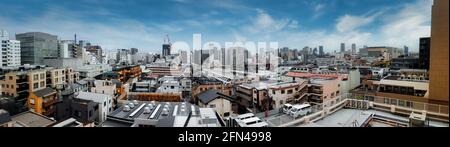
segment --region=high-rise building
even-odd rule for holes
[[[19,66],[21,65],[20,41],[15,40],[11,40],[10,41],[8,32],[1,30],[0,31],[0,56],[0,67],[8,67]]]
[[[171,49],[172,45],[168,36],[167,34],[167,36],[164,40],[164,43],[162,47],[162,57],[167,57],[165,56],[171,55]]]
[[[138,53],[138,49],[136,48],[131,48],[130,51],[131,49],[131,54],[134,55]]]
[[[429,75],[430,79],[429,88],[430,91],[429,100],[430,103],[436,103],[446,105],[448,106],[449,96],[449,0],[434,0],[432,11],[431,37],[430,60],[430,70]]]
[[[171,44],[163,44],[162,55],[164,57],[170,55],[171,53],[170,54],[171,48]]]
[[[356,44],[354,42],[351,47],[351,50],[352,54],[356,54]]]
[[[404,55],[408,55],[409,53],[409,47],[408,46],[404,46]]]
[[[428,70],[430,66],[430,48],[431,38],[429,37],[425,37],[427,38],[420,38],[419,51],[419,68],[422,69],[426,69]]]
[[[319,46],[319,55],[322,56],[324,55],[323,46]]]
[[[42,64],[44,58],[53,58],[58,57],[58,54],[57,37],[58,36],[40,32],[27,32],[29,33],[16,34],[16,39],[20,41],[21,53],[21,63],[24,64]]]
[[[181,56],[181,63],[186,64],[188,63],[188,58],[187,51],[181,51],[180,58]]]
[[[344,53],[345,51],[345,43],[341,43],[340,50],[341,53]]]

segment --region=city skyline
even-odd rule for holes
[[[165,35],[169,34],[173,42],[177,41],[192,42],[192,34],[201,33],[205,41],[216,41],[220,43],[232,41],[268,41],[279,42],[281,47],[295,48],[300,49],[306,46],[315,47],[324,46],[324,52],[332,52],[339,49],[340,43],[350,44],[356,43],[358,49],[364,45],[373,46],[389,46],[398,47],[409,46],[412,51],[418,51],[418,42],[420,37],[429,37],[431,21],[431,0],[379,1],[354,1],[350,2],[337,0],[329,1],[304,1],[299,3],[295,1],[285,1],[281,2],[269,1],[263,4],[259,4],[255,1],[211,1],[173,0],[164,2],[123,1],[110,1],[106,2],[98,1],[62,2],[49,0],[37,3],[32,1],[14,1],[8,0],[3,3],[4,9],[0,10],[0,27],[10,32],[10,36],[14,38],[12,34],[28,32],[45,32],[57,35],[62,39],[71,39],[77,33],[81,40],[87,40],[113,51],[120,48],[135,48],[154,53],[160,53],[161,47]],[[127,6],[127,11],[119,9]]]

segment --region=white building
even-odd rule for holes
[[[91,87],[91,92],[96,93],[109,95],[113,97],[117,94],[116,89],[116,84],[110,81],[102,80],[95,80],[94,83],[94,87]]]
[[[105,121],[107,117],[108,114],[113,111],[112,108],[112,97],[108,95],[104,94],[100,94],[88,92],[79,92],[75,97],[79,99],[90,100],[99,103],[99,109],[98,122],[101,123]]]
[[[11,40],[10,41],[8,32],[1,30],[0,33],[0,67],[7,67],[20,66],[21,64],[21,56],[20,45],[20,41],[15,40]]]
[[[161,86],[157,88],[156,92],[159,93],[164,93],[177,94],[181,94],[182,89],[181,85],[179,81],[172,80],[168,80],[163,82],[162,82]]]

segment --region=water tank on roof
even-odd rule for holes
[[[133,100],[134,105],[138,105],[138,101],[137,100]]]

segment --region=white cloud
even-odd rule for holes
[[[243,30],[252,33],[271,33],[280,31],[286,27],[291,28],[298,28],[298,21],[294,20],[286,19],[288,18],[276,19],[274,18],[265,11],[261,9],[257,9],[257,13],[256,17],[250,19],[251,23],[252,24],[243,27]]]
[[[431,29],[431,12],[432,0],[417,0],[416,3],[408,4],[401,8],[400,12],[396,14],[387,16],[384,20],[385,25],[381,27],[381,38],[384,38],[386,44],[399,46],[406,45],[414,50],[418,51],[419,39],[421,37],[429,37]]]
[[[316,12],[316,13],[322,10],[325,6],[325,4],[317,4],[314,8],[314,12]]]
[[[43,15],[31,17],[24,19],[16,20],[8,19],[5,17],[0,16],[0,25],[12,33],[36,32],[35,31],[48,33],[56,35],[63,40],[68,39],[73,39],[73,35],[76,34],[81,39],[90,41],[91,43],[101,45],[104,49],[113,50],[120,48],[128,48],[135,47],[143,50],[154,49],[152,46],[157,47],[162,43],[162,34],[154,33],[159,31],[147,26],[141,22],[122,18],[120,19],[111,18],[110,22],[97,22],[81,19],[79,14],[66,11],[61,11],[56,8],[51,8]],[[167,30],[172,29],[176,30],[177,29],[168,27]],[[156,25],[155,28],[159,28]]]
[[[384,12],[379,12],[374,14],[370,16],[357,16],[347,15],[349,14],[339,17],[337,20],[336,28],[338,32],[346,32],[354,30],[367,25],[371,23],[379,16]]]

